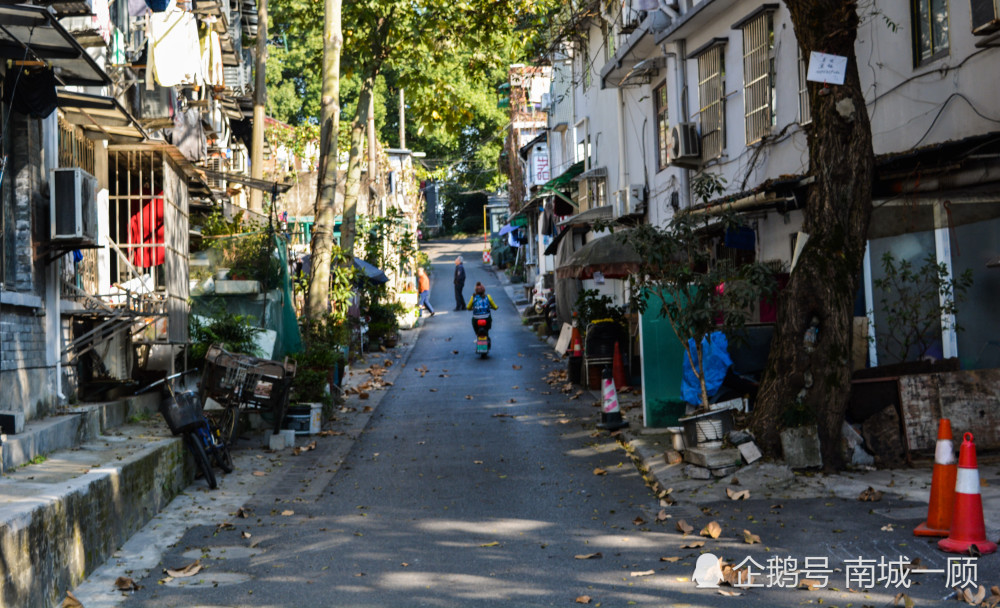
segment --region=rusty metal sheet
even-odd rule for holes
[[[907,375],[899,377],[900,397],[908,446],[912,450],[933,450],[936,442],[938,421],[941,417],[950,419],[957,445],[963,433],[970,432],[974,434],[977,447],[981,449],[1000,448],[1000,369],[989,369],[929,374]]]

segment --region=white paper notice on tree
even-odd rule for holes
[[[847,57],[822,53],[813,51],[810,55],[810,58],[807,75],[807,80],[810,81],[831,84],[842,85],[845,79],[847,64]]]

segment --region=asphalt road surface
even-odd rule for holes
[[[739,502],[725,500],[702,510],[682,503],[664,509],[617,440],[595,430],[599,412],[588,392],[575,399],[544,381],[548,373],[565,367],[552,359],[551,349],[522,325],[512,302],[479,262],[476,244],[445,243],[428,247],[434,261],[432,302],[438,314],[427,321],[407,361],[384,358],[403,368],[379,402],[366,428],[340,453],[324,446],[284,462],[244,508],[245,518],[233,513],[227,521],[193,527],[163,553],[162,561],[122,605],[158,607],[343,607],[592,606],[794,606],[821,601],[827,605],[890,605],[900,589],[872,585],[869,591],[853,592],[844,579],[843,561],[862,551],[863,557],[897,559],[900,553],[915,553],[944,562],[906,532],[887,530],[893,505],[817,499],[780,505],[762,496]],[[735,564],[751,554],[763,566],[770,555],[829,558],[829,588],[810,592],[778,587],[746,590],[697,588],[691,579],[697,558],[707,550]],[[452,260],[459,250],[467,257],[466,299],[477,281],[483,281],[501,309],[494,314],[492,356],[482,361],[475,354],[470,312],[453,312]],[[948,591],[941,581],[924,578],[916,596],[940,600]],[[167,577],[162,571],[198,560],[203,569],[194,576]],[[722,525],[719,539],[699,537],[699,531],[713,519]],[[694,529],[687,537],[678,533],[677,520],[686,519]],[[763,537],[761,544],[745,544],[744,528]],[[884,547],[869,542],[880,534]],[[349,405],[364,407],[355,396]],[[697,540],[706,546],[683,547]],[[656,520],[662,509],[669,518]]]

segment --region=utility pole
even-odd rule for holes
[[[369,103],[367,121],[367,145],[368,167],[368,176],[369,188],[368,195],[369,199],[368,212],[371,215],[382,215],[381,202],[381,197],[375,200],[377,196],[375,187],[377,172],[376,138],[375,129],[374,94],[369,97]]]
[[[255,80],[251,158],[251,177],[255,179],[263,179],[263,174],[265,114],[266,98],[266,60],[267,50],[266,46],[267,36],[267,0],[257,0],[258,12],[258,22],[255,67]],[[250,194],[250,210],[258,213],[262,212],[263,207],[262,202],[263,192],[254,188]]]
[[[398,117],[399,127],[399,145],[400,149],[406,149],[405,126],[405,112],[404,89],[400,87],[399,94],[399,104]]]

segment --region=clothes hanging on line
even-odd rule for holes
[[[147,268],[163,264],[165,254],[164,245],[164,200],[161,192],[156,198],[136,201],[132,201],[131,208],[132,213],[128,226],[128,241],[130,248],[130,262],[138,268]]]
[[[147,75],[146,82],[147,90],[153,90],[153,81],[164,87],[170,87],[185,84],[201,85],[204,81],[201,48],[196,17],[191,13],[178,9],[172,0],[166,11],[147,15],[148,63],[152,78]]]

